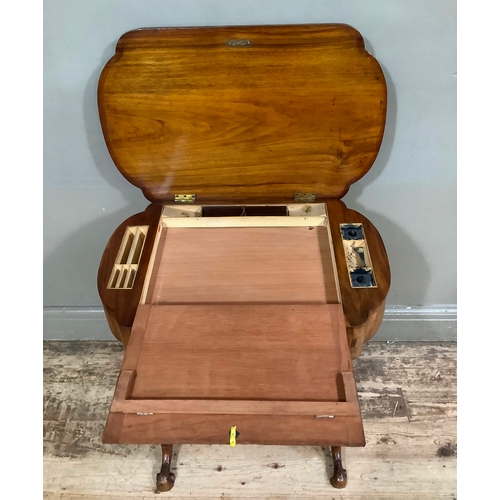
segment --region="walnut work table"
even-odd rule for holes
[[[381,324],[390,277],[387,255],[377,230],[363,215],[347,208],[341,199],[351,185],[369,170],[378,153],[385,125],[386,89],[384,77],[376,60],[366,52],[360,33],[347,25],[298,25],[208,28],[163,28],[134,30],[120,37],[115,54],[103,69],[98,88],[98,105],[104,137],[113,162],[126,179],[141,189],[151,204],[141,213],[131,216],[116,229],[106,246],[98,272],[98,287],[111,331],[127,347],[103,436],[105,444],[161,444],[163,457],[156,490],[169,491],[176,480],[170,468],[173,444],[262,444],[331,446],[334,460],[333,487],[346,487],[347,475],[341,460],[341,447],[366,445],[351,363]]]

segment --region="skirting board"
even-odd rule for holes
[[[448,306],[422,307],[387,307],[382,324],[374,339],[376,341],[448,341],[457,342],[457,309],[455,305]],[[110,340],[115,339],[109,330],[103,309],[96,307],[44,307],[43,322],[44,331],[43,336],[44,340]]]

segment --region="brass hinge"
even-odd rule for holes
[[[294,201],[297,202],[305,202],[309,203],[310,202],[314,202],[316,197],[314,193],[295,193],[294,196]]]
[[[176,194],[175,193],[174,198],[175,203],[186,204],[194,203],[196,200],[196,195],[194,194]]]

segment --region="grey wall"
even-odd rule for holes
[[[113,54],[117,39],[126,31],[139,27],[256,24],[347,23],[359,30],[364,37],[367,49],[380,61],[388,84],[388,112],[386,132],[379,156],[369,173],[351,188],[344,200],[348,206],[363,213],[377,226],[386,244],[393,276],[386,317],[377,339],[453,339],[456,302],[456,2],[452,0],[337,0],[286,1],[176,0],[84,0],[44,0],[44,338],[112,338],[105,323],[96,286],[96,274],[102,252],[112,231],[127,217],[144,209],[148,203],[138,189],[127,183],[114,166],[107,152],[99,124],[96,101],[97,81],[102,67]]]

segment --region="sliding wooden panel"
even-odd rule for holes
[[[235,425],[244,436],[240,442],[278,444],[329,444],[360,446],[364,444],[363,431],[345,330],[343,313],[341,304],[186,304],[182,305],[140,305],[117,385],[103,440],[112,443],[150,443],[167,442],[224,443],[230,428]]]
[[[154,304],[253,303],[307,303],[316,304],[335,303],[339,302],[327,228],[320,226],[300,227],[227,227],[197,228],[168,227],[163,228],[157,254],[147,301]]]
[[[152,306],[136,367],[137,375],[132,393],[133,398],[212,398],[338,401],[336,374],[349,368],[349,359],[343,359],[340,344],[341,335],[345,335],[340,318],[333,323],[328,305],[170,305],[166,306]]]

